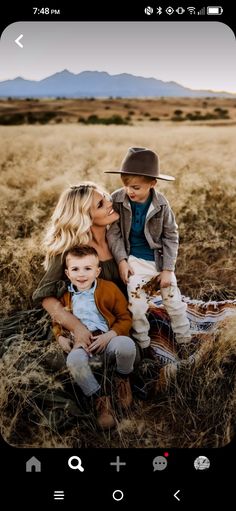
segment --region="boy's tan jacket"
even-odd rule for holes
[[[130,311],[128,311],[128,303],[123,294],[116,285],[112,282],[97,278],[97,285],[94,294],[95,302],[99,311],[106,320],[110,329],[114,330],[118,335],[124,335],[128,337],[132,322]],[[72,295],[70,292],[66,292],[60,299],[61,302],[66,310],[72,312]],[[65,334],[65,331],[61,325],[53,321],[53,332],[56,338],[57,336]]]
[[[151,188],[152,200],[145,221],[144,234],[149,245],[154,251],[154,255],[157,271],[168,270],[174,271],[178,249],[178,227],[175,221],[175,217],[166,198],[160,193]],[[129,237],[131,229],[132,217],[132,212],[130,202],[124,188],[120,188],[111,194],[114,210],[118,212],[120,216],[119,220],[112,224],[107,232],[108,245],[118,265],[123,259],[127,259],[130,254],[130,246]]]

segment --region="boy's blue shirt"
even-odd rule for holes
[[[130,242],[130,254],[138,258],[146,260],[154,261],[154,250],[150,248],[145,236],[144,231],[145,221],[148,210],[152,201],[151,193],[147,200],[143,203],[138,203],[130,200],[131,207],[132,211],[132,221],[130,234],[129,238]]]
[[[98,309],[96,305],[94,295],[97,284],[96,279],[95,281],[90,289],[82,291],[76,290],[71,282],[68,287],[68,291],[72,294],[72,309],[73,313],[90,331],[94,331],[98,329],[106,333],[109,329],[107,322]]]

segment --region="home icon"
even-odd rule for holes
[[[41,472],[41,463],[37,458],[33,456],[26,462],[26,472]]]

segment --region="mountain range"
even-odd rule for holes
[[[65,69],[39,81],[27,80],[21,77],[0,82],[0,98],[13,97],[21,98],[32,97],[36,98],[45,97],[64,97],[68,98],[111,97],[133,98],[144,97],[230,97],[235,98],[236,94],[224,92],[215,92],[211,90],[194,90],[183,86],[173,81],[166,82],[153,78],[147,78],[130,74],[124,73],[116,75],[111,75],[107,72],[91,71],[84,71],[78,74],[75,74]]]

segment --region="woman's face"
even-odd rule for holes
[[[109,225],[118,220],[119,214],[113,210],[112,205],[112,201],[107,194],[103,194],[95,190],[93,194],[92,204],[90,210],[90,214],[92,219],[93,225],[101,226],[105,226]]]

